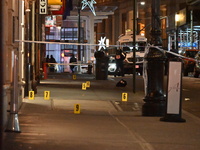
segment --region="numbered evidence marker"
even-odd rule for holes
[[[71,76],[73,77],[73,80],[76,80],[76,75]]]
[[[50,91],[44,91],[44,100],[49,100],[50,98]]]
[[[86,87],[89,88],[90,86],[90,81],[86,81]]]
[[[80,104],[75,104],[74,107],[74,114],[80,114]]]
[[[82,90],[86,90],[86,83],[82,83]]]
[[[34,91],[29,91],[29,98],[30,100],[34,100]]]
[[[122,93],[122,101],[127,101],[128,99],[128,93]]]

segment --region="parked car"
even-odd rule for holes
[[[200,73],[200,51],[196,54],[195,59],[196,61],[194,69],[194,77],[197,78],[199,77]]]
[[[186,57],[188,58],[184,58],[183,61],[183,72],[184,76],[189,76],[187,75],[191,72],[194,72],[194,69],[196,62],[194,59],[196,54],[200,51],[196,49],[187,49],[185,50],[181,53],[181,54]]]
[[[114,75],[116,68],[116,64],[115,57],[113,56],[109,56],[108,70],[108,74],[110,75]]]
[[[132,58],[126,58],[124,61],[124,73],[127,74],[132,74],[133,72],[133,62]],[[114,75],[116,68],[116,63],[115,58],[114,56],[110,56],[109,59],[108,70],[108,74],[110,75]],[[142,58],[140,63],[136,63],[135,68],[136,66],[136,72],[141,75],[142,75],[143,71],[143,60]],[[137,61],[139,61],[139,57],[137,57]]]

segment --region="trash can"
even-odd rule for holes
[[[95,77],[96,75],[96,80],[107,80],[108,76],[108,67],[109,57],[105,54],[106,53],[102,51],[99,51],[95,52],[96,63],[95,67],[96,65],[96,70]]]

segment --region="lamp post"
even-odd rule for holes
[[[138,22],[139,18],[138,5],[139,4],[143,5],[146,3],[144,2],[137,2],[137,0],[133,0],[133,50],[132,48],[133,54],[133,93],[137,92],[136,91],[136,71],[135,67],[136,63],[136,48],[135,50],[136,42],[136,35],[140,34],[139,33]]]
[[[144,104],[142,107],[142,115],[145,116],[161,116],[165,114],[165,109],[166,109],[165,105],[164,84],[164,69],[165,57],[164,52],[155,47],[150,47],[148,51],[148,52],[145,53],[144,60],[144,72],[145,92]],[[162,42],[160,37],[161,33],[160,26],[160,15],[159,17],[160,11],[160,0],[152,0],[152,20],[151,25],[152,23],[151,36],[152,36],[151,40],[151,44],[155,45],[156,46],[161,46]]]
[[[133,54],[133,93],[137,92],[136,91],[136,68],[135,70],[136,58],[135,60],[136,56],[136,51],[135,47],[136,43],[136,29],[137,31],[136,24],[136,19],[137,5],[137,0],[133,0],[133,50],[132,48]]]
[[[81,28],[81,22],[80,18],[81,20],[80,16],[81,6],[81,1],[79,0],[78,3],[78,8],[77,6],[78,12],[78,43],[81,43],[81,30],[80,32]],[[81,47],[82,46],[78,45],[78,60],[81,61]]]
[[[178,13],[176,14],[175,15],[175,19],[176,33],[176,48],[178,51],[178,35],[179,31],[178,24],[180,20],[180,17]]]
[[[25,85],[25,96],[28,96],[29,92],[30,88],[31,89],[30,85],[29,81],[30,83],[31,77],[30,79],[31,71],[31,55],[30,57],[31,53],[31,45],[30,43],[26,43],[25,46],[26,49],[25,54],[25,62],[26,66],[25,81],[26,82]],[[25,7],[28,7],[25,11],[26,13],[25,12],[26,22],[26,35],[25,35],[27,40],[31,40],[30,39],[31,32],[30,34],[31,28],[30,21],[31,17],[31,13],[29,7],[29,3],[28,2],[28,6]]]

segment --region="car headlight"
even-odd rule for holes
[[[114,72],[116,69],[116,64],[109,64],[108,69],[109,71]]]

